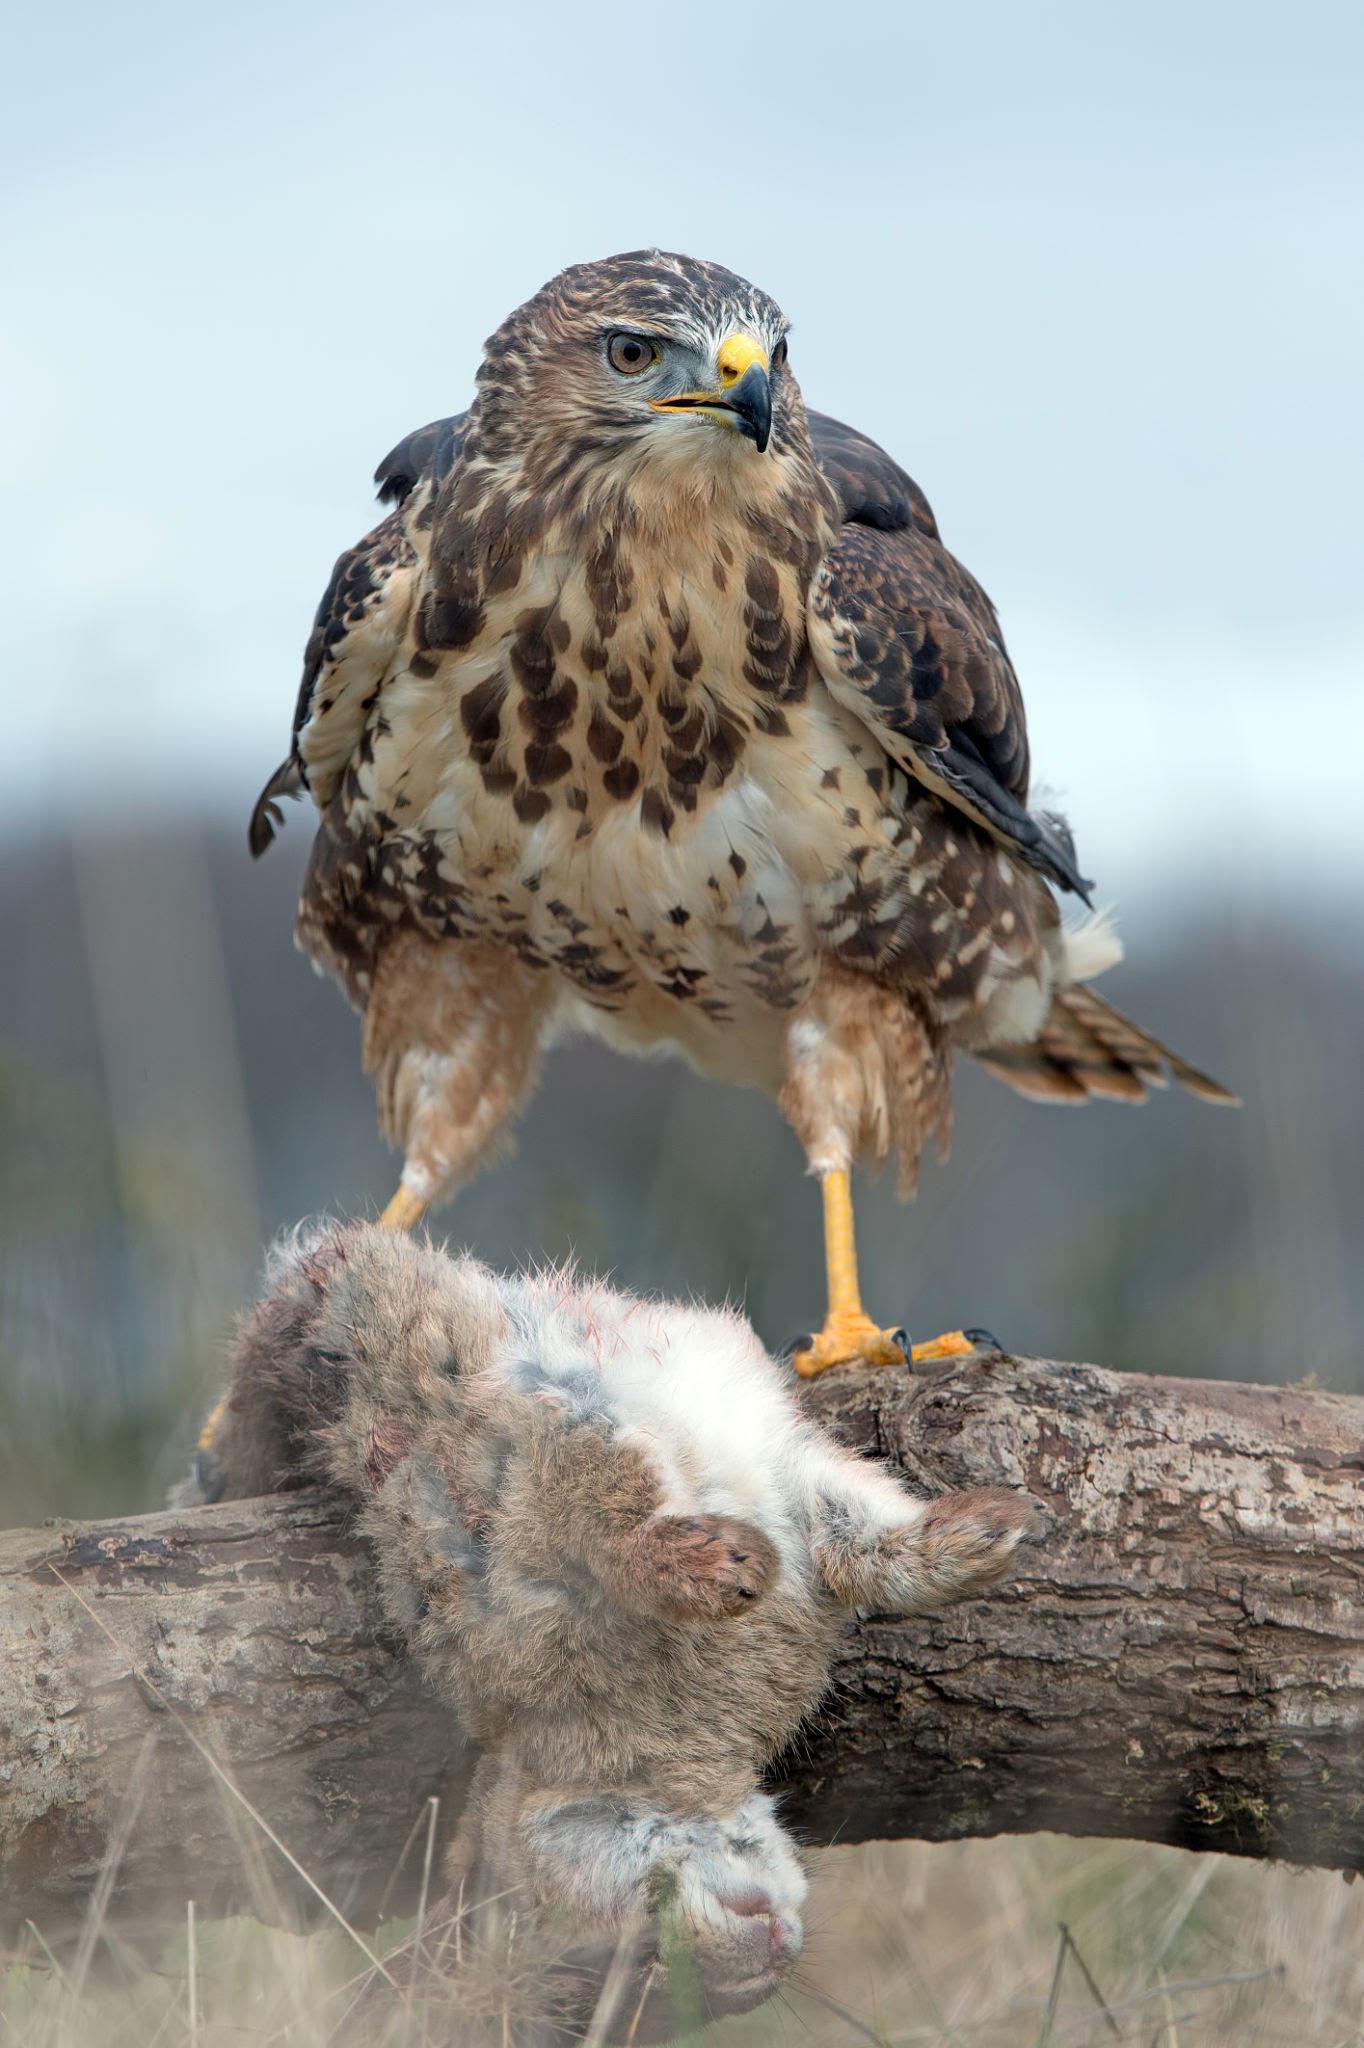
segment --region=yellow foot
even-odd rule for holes
[[[220,1421],[227,1404],[227,1400],[225,1396],[217,1402],[206,1418],[198,1439],[198,1448],[203,1451],[210,1450],[214,1443]]]
[[[411,1231],[423,1215],[427,1205],[426,1201],[412,1193],[406,1186],[400,1184],[397,1190],[378,1220],[378,1228],[400,1231]]]
[[[959,1330],[907,1346],[905,1332],[881,1330],[864,1314],[831,1313],[822,1331],[806,1347],[793,1352],[791,1361],[796,1372],[810,1377],[837,1365],[856,1362],[877,1365],[903,1365],[909,1359],[916,1363],[971,1354],[985,1346]]]
[[[967,1355],[993,1344],[993,1340],[987,1340],[982,1332],[976,1342],[962,1330],[944,1333],[933,1339],[913,1344],[910,1355],[915,1363],[936,1359]]]
[[[831,1311],[822,1330],[811,1341],[808,1348],[798,1349],[792,1356],[793,1369],[805,1376],[812,1376],[840,1364],[858,1362],[879,1365],[903,1365],[906,1361],[906,1352],[902,1342],[903,1332],[881,1330],[863,1312]]]

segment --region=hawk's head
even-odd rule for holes
[[[801,396],[786,363],[787,320],[773,299],[721,265],[651,250],[572,266],[556,276],[506,320],[488,342],[479,377],[478,417],[482,450],[495,461],[515,461],[534,469],[547,481],[589,469],[625,476],[643,466],[694,477],[698,469],[730,471],[752,490],[772,459],[809,449]]]

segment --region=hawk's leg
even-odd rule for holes
[[[976,1347],[960,1332],[951,1332],[924,1343],[909,1346],[903,1332],[882,1329],[868,1316],[861,1302],[856,1260],[850,1179],[847,1170],[834,1169],[821,1173],[829,1305],[824,1325],[807,1347],[795,1351],[791,1362],[799,1373],[810,1377],[834,1365],[852,1362],[892,1365],[971,1352]]]
[[[415,930],[401,929],[389,937],[377,955],[365,1012],[364,1053],[366,1068],[375,1073],[381,1132],[405,1154],[401,1183],[379,1220],[383,1228],[411,1231],[430,1205],[448,1198],[504,1143],[509,1122],[534,1084],[549,1005],[548,975],[532,975],[507,948],[489,943],[436,941]]]
[[[378,1219],[379,1228],[406,1232],[413,1229],[424,1213],[428,1205],[428,1199],[415,1193],[401,1183]]]
[[[795,1369],[808,1376],[849,1361],[898,1366],[906,1361],[969,1352],[975,1347],[958,1331],[910,1349],[901,1331],[882,1329],[864,1312],[858,1283],[849,1174],[856,1155],[880,1158],[893,1149],[900,1155],[902,1192],[910,1191],[923,1138],[936,1132],[944,1142],[948,1115],[948,1057],[902,992],[881,985],[865,974],[826,960],[806,1001],[788,1025],[782,1107],[800,1139],[822,1188],[829,1305],[823,1330],[794,1354]]]
[[[900,1333],[880,1329],[863,1310],[857,1271],[850,1178],[847,1170],[833,1169],[821,1174],[828,1292],[828,1311],[823,1329],[792,1358],[796,1371],[811,1376],[833,1365],[855,1361],[877,1364],[901,1365],[907,1361]]]

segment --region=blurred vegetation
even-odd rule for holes
[[[280,848],[252,868],[237,836],[186,827],[99,833],[12,849],[0,874],[0,1512],[8,1523],[151,1508],[182,1467],[269,1234],[311,1212],[376,1213],[394,1185],[359,1062],[357,1020],[291,949],[292,911],[308,834],[302,814]],[[1364,1214],[1364,951],[1340,947],[1341,920],[1203,904],[1143,941],[1104,986],[1114,1000],[1244,1094],[1242,1111],[1221,1114],[1172,1093],[1137,1111],[1099,1105],[1079,1115],[1026,1104],[963,1063],[953,1161],[925,1169],[918,1203],[902,1209],[886,1182],[859,1188],[859,1232],[870,1306],[916,1332],[983,1322],[1014,1348],[1158,1371],[1293,1380],[1364,1391],[1358,1344],[1364,1281],[1348,1219]],[[782,2002],[712,2033],[715,2043],[1081,2044],[1119,2039],[1153,2048],[1364,2043],[1364,1895],[1335,1879],[1139,1846],[1036,1840],[879,1846],[818,1856],[806,1959]],[[481,1178],[441,1220],[452,1236],[498,1264],[576,1255],[632,1286],[741,1299],[771,1343],[818,1319],[822,1272],[817,1201],[777,1109],[756,1095],[705,1083],[674,1062],[636,1063],[583,1046],[555,1055],[512,1158]],[[193,2042],[321,2042],[355,1958],[339,1934],[296,1939],[244,1923],[200,1930]],[[4,1983],[5,2036],[29,2048],[190,2042],[184,1936],[176,1934],[154,1970],[95,1941],[106,1989],[78,2000],[36,1950]],[[1104,2018],[1070,1955],[1047,2023],[1062,1920],[1116,2015]]]
[[[265,1239],[306,1213],[375,1214],[393,1188],[395,1165],[375,1135],[371,1088],[360,1070],[357,1019],[291,948],[292,913],[309,831],[301,810],[281,845],[253,867],[236,832],[95,830],[11,849],[0,878],[0,1471],[6,1521],[151,1507],[180,1467],[216,1378],[234,1312],[253,1290]],[[1364,1388],[1358,1343],[1364,1279],[1345,1220],[1364,1211],[1364,949],[1340,947],[1341,918],[1185,904],[1179,924],[1145,934],[1104,986],[1114,1000],[1243,1093],[1241,1112],[1214,1111],[1172,1091],[1139,1110],[1099,1104],[1079,1112],[1027,1104],[963,1061],[952,1162],[925,1165],[918,1202],[902,1208],[886,1181],[859,1185],[859,1233],[869,1305],[919,1335],[963,1323],[992,1327],[1009,1347],[1145,1369]],[[512,1156],[470,1187],[437,1224],[497,1264],[574,1255],[634,1286],[741,1300],[770,1343],[811,1326],[822,1309],[818,1203],[776,1107],[754,1093],[706,1083],[675,1061],[637,1062],[582,1045],[555,1054]]]
[[[708,2031],[707,2048],[929,2048],[1264,2048],[1362,2048],[1364,2031],[1364,1887],[1348,1888],[1336,1874],[1299,1872],[1151,1847],[1042,1837],[947,1844],[899,1843],[823,1851],[814,1862],[805,1951],[786,1989],[767,2005]],[[232,2048],[246,2040],[294,2048],[322,2048],[365,1968],[355,1944],[338,1928],[300,1938],[244,1920],[196,1927],[192,1999],[186,1926],[173,1929],[151,1963],[110,1939],[93,1941],[83,1997],[72,1962],[52,1966],[35,1936],[29,1958],[0,1977],[0,2018],[17,2048],[147,2048]],[[515,1968],[466,1974],[463,2001],[431,2034],[401,2011],[377,2007],[367,2033],[375,2048],[508,2048],[518,2013],[534,2008],[537,1974],[530,1957],[520,1954]],[[380,1949],[409,1931],[406,1924],[382,1931]]]

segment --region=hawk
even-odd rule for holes
[[[758,1085],[777,1097],[823,1187],[828,1319],[795,1357],[806,1373],[851,1359],[902,1363],[906,1339],[867,1316],[858,1293],[849,1174],[856,1158],[896,1156],[907,1195],[926,1139],[946,1148],[953,1055],[968,1051],[1016,1090],[1050,1101],[1139,1100],[1169,1075],[1208,1100],[1234,1099],[1092,993],[1085,981],[1121,955],[1102,919],[1063,929],[1056,892],[1088,896],[1066,827],[1030,806],[1023,699],[990,599],[943,545],[927,500],[905,472],[863,434],[806,408],[788,359],[787,320],[772,298],[717,264],[651,250],[568,267],[507,318],[487,343],[471,409],[409,435],[376,472],[388,515],[336,565],[309,639],[289,758],[266,787],[251,823],[255,854],[272,840],[282,795],[308,790],[321,815],[298,911],[297,942],[358,1008],[384,1134],[405,1155],[400,1185],[382,1220],[406,1229],[493,1153],[554,1041],[584,1031],[635,1053],[670,1046],[714,1078]],[[914,1351],[970,1348],[957,1332]]]

